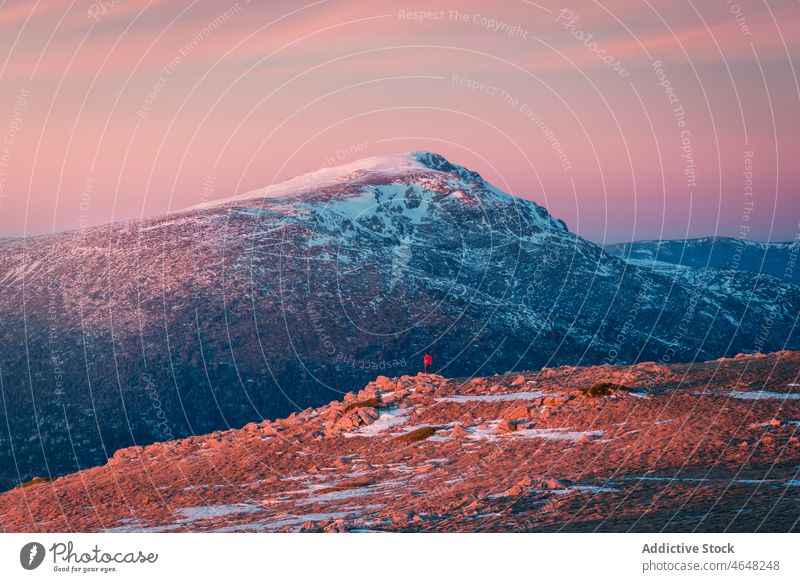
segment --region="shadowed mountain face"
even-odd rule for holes
[[[3,400],[0,409],[0,488],[8,488],[35,475],[60,474],[103,462],[118,448],[242,425],[254,419],[278,417],[332,400],[380,374],[397,375],[418,369],[424,351],[434,354],[434,371],[449,376],[466,376],[556,365],[704,360],[745,351],[769,351],[800,346],[793,324],[800,305],[800,288],[773,277],[692,269],[665,271],[632,265],[571,233],[541,206],[500,192],[475,173],[425,152],[374,158],[309,174],[237,199],[158,217],[50,236],[0,241],[0,374]]]
[[[800,240],[789,242],[764,242],[748,241],[740,238],[718,237],[707,237],[686,240],[637,241],[628,243],[619,243],[605,246],[606,252],[626,259],[641,266],[666,269],[672,266],[679,266],[700,269],[713,269],[731,272],[744,271],[772,276],[800,286],[800,268],[795,267],[800,251]]]

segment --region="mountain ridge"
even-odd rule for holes
[[[711,236],[680,240],[645,240],[605,245],[603,250],[637,265],[659,268],[686,267],[701,269],[705,268],[732,271],[745,271],[761,275],[772,276],[795,285],[800,285],[800,270],[794,267],[800,252],[800,238],[789,241],[753,241],[738,237]]]

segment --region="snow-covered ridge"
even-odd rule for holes
[[[338,166],[325,168],[237,196],[192,207],[189,211],[225,209],[237,214],[262,216],[266,220],[279,220],[295,224],[303,222],[316,232],[322,226],[330,235],[315,242],[330,243],[330,237],[355,228],[368,231],[384,238],[401,239],[410,234],[409,228],[432,223],[473,223],[477,220],[492,228],[520,230],[519,236],[528,236],[533,231],[568,232],[566,225],[533,201],[515,197],[497,188],[483,179],[478,173],[450,162],[439,154],[421,151],[375,156]]]
[[[411,179],[449,175],[455,186],[456,182],[476,183],[482,186],[496,198],[505,198],[509,203],[514,197],[485,182],[479,174],[461,166],[453,164],[437,153],[421,151],[367,157],[356,161],[336,166],[322,168],[284,181],[228,198],[209,202],[189,208],[193,210],[224,206],[253,199],[294,197],[306,195],[337,186],[395,182],[406,183]]]

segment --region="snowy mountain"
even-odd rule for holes
[[[0,440],[0,490],[39,475],[59,474],[98,464],[123,447],[231,427],[324,404],[380,375],[398,375],[418,370],[425,350],[434,356],[434,370],[446,376],[471,376],[556,365],[705,360],[746,351],[769,351],[800,346],[793,324],[800,304],[799,288],[775,277],[694,269],[664,271],[632,264],[569,232],[563,223],[534,202],[505,194],[474,173],[429,152],[367,158],[338,168],[328,168],[231,199],[165,215],[74,232],[0,242],[0,375],[3,397]]]
[[[666,268],[673,266],[690,267],[700,269],[716,269],[730,272],[743,271],[770,275],[787,282],[800,286],[800,269],[795,267],[800,249],[800,240],[788,242],[761,242],[729,237],[707,237],[687,240],[670,240],[638,241],[627,243],[619,243],[605,246],[606,252],[626,259],[643,267]]]

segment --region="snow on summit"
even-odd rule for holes
[[[337,236],[354,228],[369,231],[383,238],[403,238],[410,234],[409,229],[428,223],[432,224],[477,222],[491,229],[499,228],[527,234],[544,231],[567,231],[565,223],[550,216],[546,209],[529,200],[518,198],[504,192],[487,182],[476,172],[450,162],[438,153],[416,151],[407,153],[373,156],[339,166],[324,168],[275,184],[243,194],[193,207],[189,211],[228,209],[235,214],[278,217],[287,222],[304,222],[317,232],[321,226],[329,235]],[[329,243],[331,238],[323,237],[322,242]]]
[[[458,190],[459,182],[475,182],[483,186],[496,197],[511,201],[512,197],[484,181],[479,174],[457,165],[452,164],[439,154],[425,151],[415,151],[403,153],[373,156],[337,166],[326,167],[230,198],[214,201],[195,206],[191,209],[202,209],[261,198],[278,198],[300,196],[313,193],[336,186],[361,185],[398,182],[403,183],[437,176],[449,175],[453,186],[452,191],[459,199],[465,195]]]

